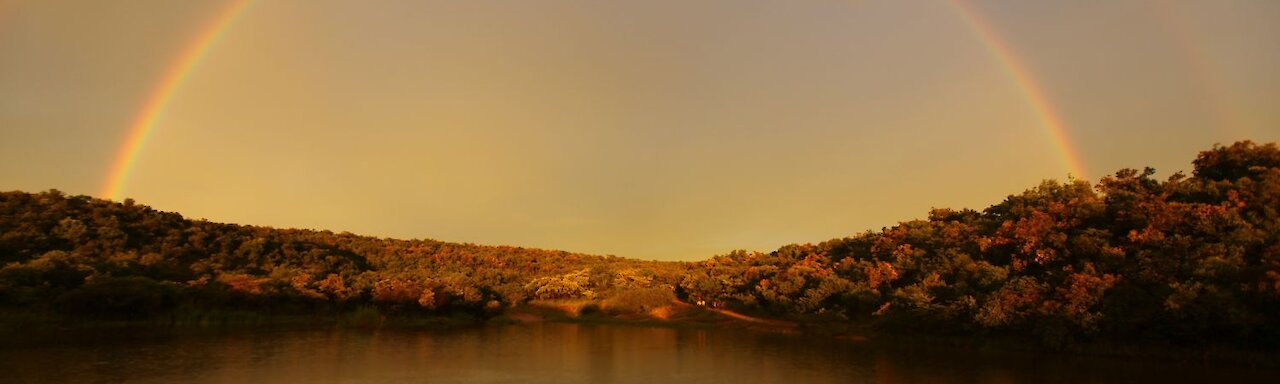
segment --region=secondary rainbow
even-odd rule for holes
[[[102,188],[101,195],[109,199],[120,199],[123,187],[128,180],[139,153],[154,130],[158,119],[173,97],[175,93],[182,85],[192,70],[252,0],[231,0],[182,52],[168,69],[157,85],[152,89],[146,102],[127,130],[127,136],[114,157],[106,180]]]
[[[1237,107],[1240,103],[1233,101],[1216,63],[1205,51],[1206,43],[1192,30],[1190,19],[1178,4],[1170,2],[1154,2],[1151,6],[1158,21],[1165,27],[1165,34],[1179,49],[1189,69],[1191,79],[1201,92],[1206,106],[1215,113],[1226,139],[1237,140],[1251,137],[1249,121]]]
[[[1043,90],[1022,61],[1014,54],[1014,50],[1001,38],[992,25],[982,18],[980,13],[966,0],[954,0],[949,1],[984,44],[1004,67],[1019,87],[1050,138],[1064,165],[1073,177],[1088,179],[1088,173],[1068,133],[1065,125]]]

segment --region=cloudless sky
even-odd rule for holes
[[[1070,171],[1020,85],[955,4],[945,1],[388,1],[257,0],[244,9],[195,66],[158,119],[122,194],[159,209],[222,222],[335,230],[378,236],[528,246],[650,259],[700,259],[735,249],[770,250],[786,243],[822,241],[921,217],[932,207],[983,208],[1048,178],[1063,180]],[[1153,166],[1164,175],[1188,169],[1196,153],[1219,142],[1280,140],[1280,1],[1001,1],[973,1],[970,9],[999,36],[1059,113],[1090,181],[1121,168]],[[164,73],[229,2],[152,0],[98,1],[0,1],[0,189],[99,195],[131,126]]]

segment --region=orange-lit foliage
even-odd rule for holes
[[[1082,180],[1046,181],[983,210],[933,209],[927,218],[817,244],[790,244],[770,253],[738,251],[692,263],[650,262],[529,248],[373,238],[344,233],[231,225],[188,219],[127,201],[123,204],[57,192],[0,194],[0,305],[59,310],[89,308],[81,313],[154,312],[179,307],[240,307],[269,310],[285,304],[303,308],[347,308],[369,304],[400,311],[462,311],[491,315],[507,305],[535,299],[597,298],[616,307],[648,312],[672,297],[756,314],[932,331],[1029,335],[1055,343],[1097,336],[1204,344],[1225,342],[1269,346],[1280,345],[1280,152],[1273,144],[1241,142],[1200,152],[1191,177],[1179,173],[1158,181],[1153,170],[1124,169],[1101,179],[1096,186]]]

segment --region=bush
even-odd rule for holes
[[[128,277],[118,278],[107,277],[93,279],[84,285],[60,296],[56,301],[56,307],[65,313],[127,318],[138,318],[163,312],[174,307],[177,290],[174,286],[143,277]]]
[[[618,292],[608,299],[604,301],[603,306],[607,311],[614,313],[633,313],[646,312],[655,308],[669,304],[676,299],[675,293],[672,289],[665,287],[655,287],[653,288],[643,288],[629,289]]]

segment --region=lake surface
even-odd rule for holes
[[[865,343],[732,330],[652,328],[633,326],[538,323],[441,331],[401,329],[140,330],[68,331],[30,341],[0,344],[0,382],[29,383],[636,383],[1083,383],[1183,382],[1280,383],[1280,372],[1229,366],[1007,352],[972,352],[934,348],[877,347]]]

